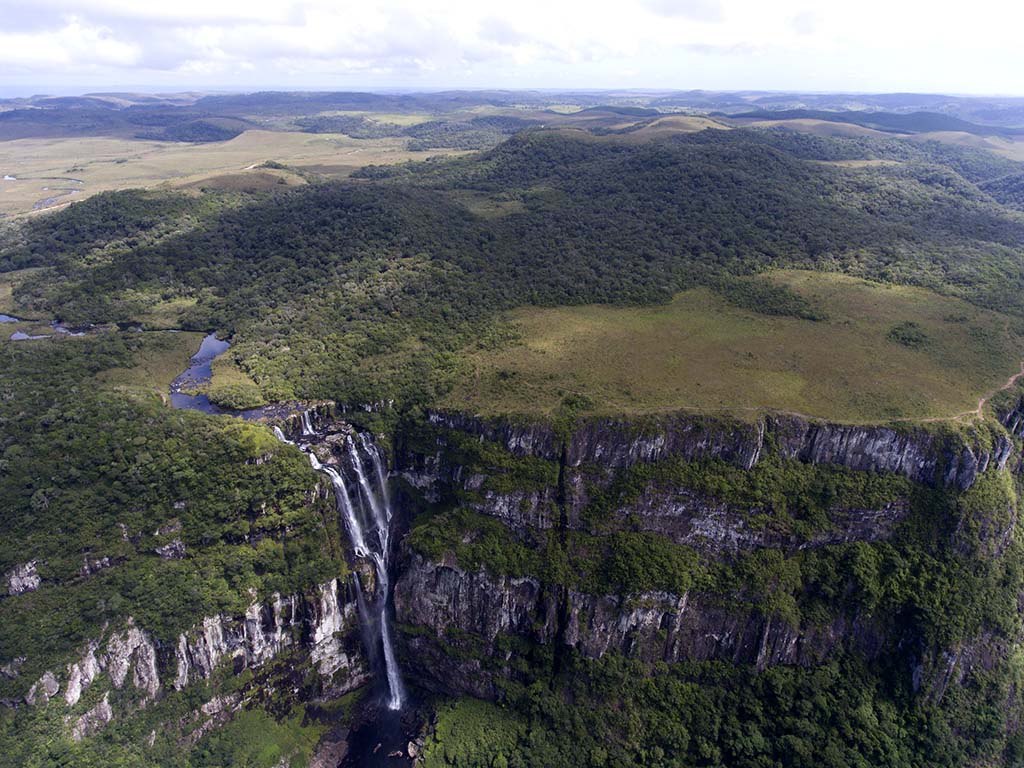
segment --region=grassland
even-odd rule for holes
[[[947,145],[991,151],[1008,159],[1020,162],[1024,161],[1024,137],[985,136],[958,131],[926,131],[912,134],[887,132],[851,123],[836,122],[810,118],[796,118],[780,120],[737,119],[732,121],[736,126],[759,128],[782,128],[823,137],[867,138],[886,139],[900,138],[918,142],[936,142]]]
[[[188,367],[190,358],[197,352],[204,334],[188,332],[150,334],[149,342],[136,356],[132,368],[114,368],[101,372],[96,378],[102,386],[129,394],[156,393],[162,398],[166,396],[172,380]],[[60,341],[47,340],[33,343],[67,343],[75,340]]]
[[[894,134],[884,132],[871,128],[850,123],[837,122],[806,118],[796,118],[784,120],[735,120],[737,124],[747,127],[762,128],[784,128],[820,136],[893,138]],[[904,133],[899,137],[906,137]]]
[[[224,406],[241,409],[259,406],[266,402],[256,382],[243,371],[229,353],[216,359],[212,365],[212,376],[208,392],[209,398],[214,402]]]
[[[60,206],[105,191],[134,187],[175,186],[201,186],[205,182],[220,186],[246,186],[245,180],[227,180],[225,176],[256,175],[253,184],[265,183],[266,170],[255,167],[269,160],[331,177],[342,177],[365,165],[394,163],[446,152],[407,152],[405,138],[375,139],[353,139],[345,135],[252,130],[226,142],[194,144],[99,137],[19,140],[0,142],[0,178],[11,175],[16,181],[0,181],[0,215],[12,216]]]
[[[824,321],[765,315],[733,306],[706,287],[680,293],[667,305],[652,307],[591,306],[519,309],[506,316],[519,338],[497,349],[467,351],[460,381],[442,405],[484,412],[552,413],[570,392],[588,397],[598,412],[631,413],[689,409],[747,414],[762,410],[788,411],[849,422],[950,417],[976,409],[978,400],[1000,387],[1020,366],[1024,342],[1005,317],[920,288],[884,285],[835,274],[789,271],[747,279],[779,281],[828,314]],[[899,329],[912,329],[909,340]]]
[[[179,297],[160,301],[151,306],[147,311],[137,316],[138,322],[144,325],[147,330],[166,330],[178,328],[181,324],[181,318],[184,313],[196,305],[197,301],[196,297]]]

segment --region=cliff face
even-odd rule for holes
[[[427,688],[440,692],[459,692],[485,698],[498,697],[500,678],[522,678],[506,640],[511,636],[542,645],[563,645],[592,660],[613,652],[651,662],[705,661],[722,660],[764,668],[777,664],[812,666],[847,648],[872,660],[886,644],[885,628],[868,619],[840,617],[824,625],[809,624],[796,627],[755,610],[739,610],[718,604],[706,595],[645,592],[625,597],[618,595],[593,595],[574,590],[551,589],[535,578],[496,577],[483,571],[468,572],[451,563],[434,563],[415,555],[396,588],[395,605],[398,619],[417,630],[407,634],[406,656],[416,662],[409,668]]]
[[[855,470],[896,473],[918,483],[967,489],[992,465],[1004,469],[1013,447],[1006,434],[997,435],[993,443],[952,439],[922,427],[854,426],[811,421],[795,416],[770,416],[750,424],[685,415],[635,419],[592,419],[571,432],[563,442],[549,423],[523,424],[434,411],[427,414],[430,424],[497,443],[513,455],[558,460],[564,448],[566,466],[575,471],[589,464],[612,470],[674,457],[690,460],[718,458],[749,470],[762,458],[766,445],[774,445],[783,457],[813,464],[833,464]],[[443,450],[432,456],[423,456],[420,463],[426,468],[455,470],[444,465]],[[405,464],[416,464],[415,456],[401,456]]]
[[[618,470],[668,460],[692,461],[718,459],[749,472],[763,459],[767,445],[780,457],[810,465],[834,465],[860,472],[902,475],[913,482],[955,490],[968,490],[984,472],[1005,470],[1014,448],[1006,433],[971,441],[956,437],[940,437],[924,428],[865,427],[811,422],[795,417],[770,417],[751,425],[684,416],[639,421],[593,420],[561,440],[549,424],[520,424],[436,412],[429,414],[429,423],[438,428],[432,446],[399,447],[396,466],[402,477],[432,501],[455,490],[472,510],[500,519],[516,531],[530,527],[545,529],[563,524],[574,530],[588,527],[584,514],[595,489],[606,488]],[[647,487],[631,506],[615,510],[616,519],[636,518],[641,528],[668,536],[681,544],[695,544],[727,550],[785,545],[766,531],[754,531],[724,505],[684,487]],[[561,484],[554,478],[543,486],[488,489],[487,476],[452,460],[452,434],[497,443],[512,456],[560,463]],[[822,534],[817,544],[880,539],[906,514],[905,505],[898,502],[883,508],[835,510],[833,526]]]
[[[542,423],[523,424],[436,412],[427,417],[432,430],[417,440],[398,443],[396,467],[414,495],[496,518],[528,545],[546,535],[601,535],[619,531],[651,533],[696,551],[703,562],[729,564],[767,549],[790,553],[853,543],[886,542],[913,512],[909,496],[896,496],[874,506],[831,504],[826,525],[797,533],[752,518],[760,510],[745,508],[706,491],[646,474],[596,523],[590,505],[639,466],[717,460],[748,474],[770,458],[809,467],[841,467],[854,473],[905,478],[909,486],[952,497],[971,489],[983,476],[1004,471],[1014,449],[1011,440],[1000,429],[979,428],[974,436],[919,428],[862,427],[811,422],[792,416],[770,417],[750,424],[681,416],[637,420],[592,420],[565,435]],[[610,652],[653,662],[722,660],[764,668],[773,665],[814,666],[847,651],[870,661],[908,641],[882,619],[837,599],[827,615],[795,616],[738,595],[711,593],[698,587],[676,593],[657,590],[604,594],[546,581],[538,574],[499,576],[485,568],[467,569],[452,554],[433,559],[411,550],[395,588],[395,608],[412,674],[433,690],[497,697],[500,679],[522,676],[513,648],[518,641],[559,654],[566,648],[595,660]],[[471,450],[475,444],[496,446],[516,460],[548,462],[558,469],[517,484],[515,461],[489,467]],[[962,678],[923,655],[917,662],[917,684],[943,696],[948,679]],[[983,530],[981,536],[1006,541],[1008,530]],[[963,648],[950,650],[959,660],[980,655]]]
[[[310,593],[283,597],[275,594],[268,603],[253,603],[242,616],[219,615],[206,617],[186,632],[180,634],[175,645],[161,643],[129,619],[124,627],[112,628],[85,644],[80,657],[61,670],[48,670],[29,689],[23,701],[30,706],[40,706],[55,700],[67,709],[73,739],[96,734],[110,721],[140,709],[170,693],[210,679],[220,668],[236,674],[246,669],[256,670],[289,651],[291,663],[299,669],[308,663],[318,672],[320,698],[336,698],[367,683],[370,672],[360,642],[354,597],[333,578]],[[214,697],[200,708],[198,730],[200,736],[240,705],[241,695]],[[85,703],[96,698],[90,690],[102,691],[102,700],[88,708]],[[110,700],[111,691],[119,692],[114,705]],[[199,739],[193,732],[190,742]]]
[[[452,564],[431,563],[416,555],[396,583],[394,596],[396,619],[407,631],[403,656],[410,661],[402,666],[423,686],[441,693],[459,692],[483,698],[494,698],[497,694],[497,682],[502,677],[515,679],[520,676],[510,652],[498,646],[501,637],[518,637],[542,644],[554,642],[558,629],[559,592],[550,592],[535,578],[494,577],[482,572],[467,572]]]

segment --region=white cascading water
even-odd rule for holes
[[[362,529],[354,510],[344,480],[341,475],[335,468],[322,465],[313,453],[308,454],[314,469],[321,471],[328,475],[335,490],[336,505],[342,516],[354,550],[357,557],[362,558],[367,556],[369,552],[364,539]]]
[[[309,411],[303,411],[300,415],[301,428],[303,436],[311,436],[315,434],[312,425]]]
[[[390,592],[388,569],[390,526],[392,514],[385,475],[379,453],[375,450],[366,450],[374,465],[380,491],[379,497],[373,490],[364,470],[358,447],[350,438],[347,442],[348,451],[361,489],[370,508],[377,528],[379,549],[371,552],[377,571],[378,585],[377,613],[389,690],[388,707],[393,710],[401,709],[404,696],[403,686],[390,635],[390,629],[387,614],[387,597]],[[366,446],[367,440],[366,435],[360,435],[361,442]]]
[[[350,436],[346,441],[348,456],[358,484],[357,498],[364,510],[369,507],[373,525],[376,530],[376,545],[368,545],[363,523],[353,504],[342,474],[334,467],[323,465],[306,444],[298,446],[306,452],[313,468],[328,475],[334,487],[337,507],[342,517],[356,556],[360,558],[369,557],[373,560],[377,577],[377,598],[372,606],[368,606],[363,599],[358,574],[354,576],[361,616],[371,620],[379,632],[389,692],[387,707],[393,710],[401,709],[404,699],[404,689],[391,639],[387,611],[387,603],[390,590],[388,570],[390,527],[392,511],[387,485],[387,478],[379,448],[364,434],[359,434],[359,443],[373,465],[377,489],[375,490],[365,471],[359,448]],[[315,435],[308,411],[300,415],[303,436]],[[275,435],[285,443],[293,444],[279,428],[274,427]],[[374,610],[375,616],[369,617],[369,610]]]

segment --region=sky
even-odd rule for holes
[[[901,91],[1024,95],[1024,2],[978,0],[974,3],[910,0],[569,0],[294,0],[0,0],[0,96],[127,89],[151,91],[292,89],[617,88],[879,92]]]

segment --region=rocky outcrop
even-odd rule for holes
[[[21,668],[27,659],[23,656],[15,658],[8,662],[0,666],[0,675],[8,679],[13,680],[19,677]]]
[[[545,424],[487,420],[465,415],[432,412],[427,420],[434,430],[432,442],[420,440],[415,449],[399,441],[395,464],[404,480],[428,501],[457,497],[463,506],[498,519],[519,535],[563,525],[573,530],[592,531],[596,522],[588,518],[593,493],[609,488],[616,478],[634,466],[672,459],[717,459],[750,470],[771,450],[787,459],[810,464],[838,465],[857,471],[900,474],[916,482],[965,490],[985,471],[1004,468],[1013,449],[1010,439],[997,432],[971,446],[958,436],[919,428],[865,427],[814,422],[792,416],[768,417],[752,424],[685,415],[628,420],[596,419],[584,423],[560,444],[555,431]],[[651,484],[629,499],[628,505],[612,510],[600,527],[605,532],[623,527],[657,533],[705,552],[725,555],[762,547],[790,549],[852,541],[874,541],[886,538],[907,513],[907,503],[895,499],[876,509],[830,508],[828,528],[801,538],[776,531],[770,524],[752,529],[749,519],[757,510],[737,509],[686,488]],[[459,443],[467,435],[496,442],[515,457],[560,461],[560,484],[553,475],[547,485],[512,488],[502,480],[505,467],[466,467],[459,464]]]
[[[102,668],[96,654],[98,647],[96,641],[90,641],[84,654],[79,661],[71,664],[67,668],[68,676],[65,693],[65,701],[70,706],[75,705],[79,700],[83,691],[102,673]]]
[[[598,513],[602,519],[594,520],[591,508],[594,495],[608,489],[634,466],[668,460],[718,459],[750,471],[771,452],[788,460],[817,465],[834,465],[860,472],[899,474],[917,483],[962,491],[972,487],[981,473],[1004,470],[1013,452],[1013,442],[997,427],[980,426],[974,439],[936,427],[885,427],[830,424],[791,416],[771,416],[749,423],[686,415],[623,419],[590,419],[563,438],[545,423],[487,419],[456,413],[430,412],[428,439],[397,443],[396,466],[402,478],[428,501],[456,497],[462,506],[499,519],[519,536],[563,526],[573,530],[604,533],[619,529],[650,531],[710,554],[727,555],[768,546],[788,550],[854,541],[875,541],[887,538],[908,512],[907,503],[895,498],[875,508],[829,508],[827,527],[809,534],[805,526],[800,537],[780,531],[764,516],[754,529],[749,521],[759,510],[732,508],[717,499],[668,483],[652,484],[630,495],[628,504]],[[560,464],[559,477],[517,488],[504,477],[508,467],[462,466],[464,436],[493,441],[518,459],[539,459]],[[1005,548],[1007,527],[991,530],[994,554]]]
[[[202,721],[198,726],[190,730],[183,741],[185,746],[194,747],[206,734],[229,721],[242,705],[242,695],[236,692],[226,695],[218,695],[203,704],[191,719],[193,722]]]
[[[7,586],[7,593],[13,596],[37,590],[42,582],[37,570],[38,560],[31,560],[23,564],[18,565],[4,575],[4,580]]]
[[[992,632],[985,632],[951,648],[934,651],[925,654],[913,668],[913,688],[929,703],[938,703],[945,697],[949,688],[963,685],[974,675],[989,673],[1014,652],[1014,644],[1007,639]]]
[[[83,558],[83,565],[79,572],[82,577],[88,577],[94,574],[111,567],[118,563],[123,561],[123,558],[104,556],[93,558],[86,555]]]
[[[179,635],[173,650],[162,654],[159,643],[128,618],[127,625],[86,643],[79,658],[67,665],[63,681],[49,670],[26,692],[25,703],[37,706],[46,704],[63,690],[63,704],[74,709],[90,686],[105,685],[114,690],[130,690],[133,696],[115,698],[116,708],[109,702],[109,689],[101,702],[74,720],[70,730],[75,740],[95,734],[116,716],[119,708],[139,709],[161,696],[165,683],[179,691],[194,682],[208,679],[218,667],[229,662],[236,672],[246,668],[258,668],[291,647],[303,653],[321,676],[323,696],[335,697],[366,684],[370,675],[360,644],[355,602],[348,594],[340,594],[337,578],[318,586],[313,594],[283,598],[276,594],[268,603],[255,603],[240,617],[218,615],[205,618],[189,631]],[[213,727],[234,711],[232,707],[208,705],[217,710],[208,714]]]
[[[543,530],[555,527],[559,523],[560,513],[557,507],[557,487],[551,486],[538,490],[514,490],[504,493],[482,488],[487,476],[477,475],[469,478],[464,485],[465,489],[476,493],[465,501],[466,506],[478,512],[497,518],[514,530],[533,528]]]
[[[492,577],[483,571],[467,572],[450,563],[432,563],[416,555],[395,586],[395,609],[398,622],[433,629],[440,638],[449,627],[473,633],[491,641],[499,634],[510,633],[529,635],[540,642],[551,641],[556,631],[557,603],[544,594],[540,582],[532,578]]]
[[[95,734],[112,721],[114,716],[109,700],[109,690],[99,703],[77,719],[71,730],[71,736],[74,741],[80,741],[84,738]]]
[[[641,463],[651,463],[668,458],[683,458],[689,460],[714,458],[724,460],[746,469],[752,468],[760,458],[763,449],[766,424],[762,422],[751,424],[734,421],[730,422],[688,415],[678,415],[634,420],[603,419],[586,421],[569,436],[566,448],[566,462],[569,467],[577,468],[586,464],[595,464],[605,469],[619,469]]]
[[[60,687],[59,683],[54,674],[50,671],[46,671],[37,682],[32,685],[25,697],[26,703],[32,706],[45,704],[59,692]]]
[[[892,428],[839,425],[808,421],[793,417],[770,421],[780,452],[783,456],[814,464],[835,464],[855,470],[900,474],[920,484],[952,487],[962,491],[971,487],[979,474],[985,472],[993,463],[1000,471],[1004,468],[1012,450],[1012,442],[1004,435],[999,435],[991,448],[967,444],[949,436],[939,436],[921,426],[899,430]]]
[[[292,596],[286,599],[276,594],[267,604],[252,604],[242,618],[219,615],[205,618],[193,629],[180,635],[176,645],[174,687],[180,690],[192,682],[208,678],[219,665],[230,658],[236,669],[260,666],[288,647],[300,645],[306,650],[319,673],[342,691],[353,690],[366,682],[368,673],[357,639],[358,622],[354,598],[340,596],[337,578],[317,587],[315,596]]]
[[[155,548],[155,552],[163,559],[181,559],[185,557],[186,551],[186,545],[179,539],[175,539],[164,545]]]
[[[343,634],[352,632],[359,625],[355,601],[339,602],[337,579],[320,587],[312,629],[310,658],[322,676],[332,677],[340,672],[347,682],[345,690],[351,690],[364,682],[366,673],[361,661],[361,654],[358,646],[346,645],[343,641]]]
[[[569,591],[569,618],[564,642],[589,658],[599,658],[611,651],[647,661],[700,661],[725,660],[738,664],[751,664],[761,668],[778,665],[809,666],[820,663],[843,649],[855,650],[869,659],[877,655],[884,645],[885,635],[881,627],[840,616],[823,625],[806,624],[794,627],[782,619],[764,614],[755,607],[721,605],[721,600],[698,594],[673,595],[661,592],[649,592],[627,597],[606,595],[596,596]]]
[[[486,419],[465,414],[431,411],[427,420],[433,427],[460,432],[498,443],[513,455],[557,460],[563,455],[568,469],[597,465],[607,471],[669,458],[698,459],[721,459],[747,470],[758,464],[769,445],[787,458],[814,464],[833,464],[857,470],[900,474],[917,483],[967,489],[991,466],[1004,468],[1012,452],[1012,442],[1004,435],[996,435],[993,446],[980,437],[973,443],[953,434],[944,434],[924,426],[887,427],[834,424],[790,415],[766,416],[753,423],[685,414],[631,419],[585,419],[564,441],[548,423]],[[454,468],[446,466],[443,454],[445,443],[442,437],[433,456],[398,455],[400,471],[411,471],[420,485],[424,473],[450,479]]]
[[[909,512],[909,503],[904,499],[895,499],[877,509],[835,507],[829,511],[829,526],[804,537],[777,530],[765,523],[755,527],[751,520],[751,510],[741,509],[684,488],[651,486],[646,488],[629,505],[615,510],[612,515],[613,520],[628,520],[631,529],[660,534],[679,544],[690,546],[706,554],[726,556],[761,548],[775,548],[789,551],[855,541],[876,541],[888,538],[896,526]],[[568,524],[575,528],[585,528],[585,523],[575,518],[579,505],[570,507]]]
[[[427,415],[428,422],[432,425],[473,435],[500,444],[515,456],[535,456],[551,460],[557,460],[561,452],[561,441],[549,423],[543,422],[515,422],[503,419],[486,419],[458,412],[429,411]]]
[[[157,646],[149,634],[139,629],[130,618],[125,629],[111,633],[101,651],[101,642],[94,640],[89,642],[79,660],[68,665],[64,699],[68,706],[74,706],[89,687],[103,675],[112,687],[119,690],[125,687],[131,673],[130,684],[139,694],[138,702],[141,707],[158,696],[161,686],[157,663]]]
[[[511,650],[498,648],[498,638],[518,637],[542,644],[551,644],[557,634],[558,595],[547,594],[536,579],[494,578],[483,572],[467,572],[451,564],[431,563],[416,556],[395,586],[394,599],[400,651],[407,662],[402,667],[422,686],[441,693],[458,692],[482,698],[495,698],[498,693],[498,679],[515,678],[521,673]]]

